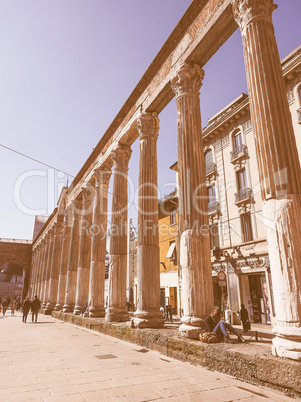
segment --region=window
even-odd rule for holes
[[[251,220],[251,215],[250,213],[246,213],[246,214],[241,215],[241,225],[243,242],[245,242],[252,241],[253,239],[252,227]]]
[[[216,201],[216,196],[215,185],[208,187],[208,202],[211,203]]]
[[[247,187],[247,183],[246,172],[244,168],[236,173],[237,183],[237,187],[238,191],[243,189]]]
[[[241,149],[243,144],[242,143],[242,139],[241,132],[239,131],[235,133],[232,138],[233,144],[232,143],[233,147],[233,150],[237,150]]]
[[[212,150],[208,150],[205,154],[205,165],[206,169],[210,168],[213,163],[213,154]]]
[[[210,236],[210,249],[218,248],[219,246],[219,237],[218,228],[218,224],[213,224],[209,226]]]
[[[176,209],[172,209],[171,211],[170,209],[170,225],[175,225],[176,223]]]

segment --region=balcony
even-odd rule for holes
[[[210,215],[219,214],[220,212],[220,203],[216,201],[212,201],[214,202],[209,202],[208,205],[208,215]]]
[[[211,163],[208,167],[207,165],[205,169],[206,176],[208,176],[212,174],[216,174],[217,172],[217,165],[215,163]]]
[[[235,204],[238,205],[242,203],[251,202],[251,201],[253,194],[252,190],[249,188],[242,188],[236,193],[235,194]]]
[[[301,124],[301,108],[300,108],[297,110],[297,114],[298,124]]]
[[[248,149],[246,145],[241,145],[233,150],[230,154],[231,160],[232,163],[241,158],[246,158],[248,155]]]

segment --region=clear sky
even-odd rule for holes
[[[58,170],[51,169],[0,146],[0,238],[32,239],[34,216],[37,214],[50,214],[56,206],[57,197],[68,178],[61,170],[68,173],[70,183],[90,154],[191,2],[186,0],[0,0],[0,144],[32,157]],[[207,120],[243,92],[247,91],[240,33],[238,29],[229,40],[204,67],[205,73],[204,85],[201,90],[201,109],[203,126],[207,125]],[[175,173],[168,168],[177,160],[176,137],[176,109],[174,99],[160,115],[160,133],[158,141],[158,157],[160,196],[169,193],[175,187],[166,183],[175,181]],[[279,7],[273,14],[275,32],[281,59],[301,44],[301,0],[274,0]],[[135,202],[135,190],[138,178],[138,141],[135,142],[130,163],[129,175],[132,184],[129,198]],[[137,212],[133,205],[129,215],[135,219]],[[111,182],[109,191],[113,191]]]

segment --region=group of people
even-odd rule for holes
[[[20,300],[15,298],[11,299],[7,297],[4,297],[3,300],[1,298],[0,308],[0,312],[2,311],[3,316],[5,316],[6,312],[9,308],[10,306],[11,311],[11,315],[14,316],[15,311],[19,309],[21,306]]]
[[[33,301],[30,300],[28,296],[23,303],[22,307],[23,315],[22,320],[25,324],[26,323],[28,314],[31,309],[32,315],[32,322],[37,322],[38,317],[38,313],[41,307],[41,303],[36,294],[35,297]]]

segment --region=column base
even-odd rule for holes
[[[106,311],[105,317],[105,321],[110,322],[124,322],[129,321],[129,315],[127,310],[123,310],[114,308],[108,308]]]
[[[105,317],[105,311],[104,307],[94,307],[90,306],[89,309],[89,317],[94,318],[98,318]]]
[[[301,361],[301,328],[293,325],[284,325],[278,322],[273,329],[273,333],[277,336],[272,340],[272,354],[275,356],[287,358],[299,361]]]
[[[190,316],[183,316],[181,319],[181,324],[179,327],[179,331],[181,336],[186,337],[190,339],[195,339],[199,340],[199,336],[201,332],[204,328],[204,323],[203,325],[204,320],[198,317]]]
[[[80,315],[82,311],[82,307],[80,306],[75,306],[73,312],[74,315]]]
[[[74,307],[74,305],[69,305],[65,304],[63,307],[62,311],[64,312],[62,313],[73,313]]]
[[[47,303],[45,309],[45,314],[47,315],[51,315],[51,313],[54,309],[55,307],[54,303]]]
[[[62,305],[60,304],[56,304],[54,308],[54,311],[61,311],[62,309]]]
[[[133,327],[140,328],[162,328],[164,325],[165,321],[163,317],[161,312],[151,312],[139,310],[138,310],[134,313],[134,317],[135,318],[131,319],[131,324]]]

